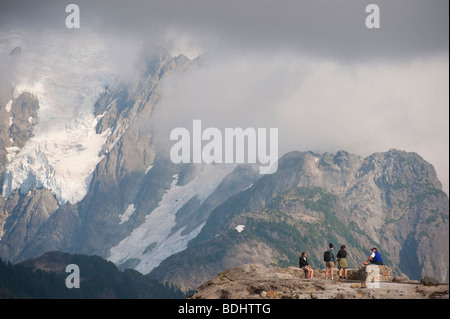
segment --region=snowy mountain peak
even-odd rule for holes
[[[69,45],[58,37],[49,42],[27,45],[29,39],[7,32],[2,32],[3,39],[1,49],[6,52],[13,46],[24,43],[27,49],[22,51],[14,67],[14,76],[12,80],[14,88],[13,101],[5,106],[9,111],[17,98],[25,92],[30,93],[40,102],[36,120],[32,118],[30,123],[34,124],[31,139],[19,150],[10,148],[8,155],[9,163],[4,172],[2,194],[7,197],[13,190],[18,189],[24,194],[34,187],[42,187],[50,189],[61,205],[67,202],[76,203],[84,197],[88,188],[91,174],[102,157],[99,154],[110,132],[96,134],[95,127],[98,120],[93,113],[93,106],[99,96],[105,89],[105,83],[111,82],[115,76],[109,71],[108,62],[105,58],[105,48],[98,46],[81,47]]]

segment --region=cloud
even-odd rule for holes
[[[383,61],[375,63],[350,65],[338,61],[307,58],[291,54],[268,55],[255,53],[251,55],[212,57],[207,58],[204,67],[192,69],[183,74],[168,78],[163,85],[163,100],[154,113],[153,123],[163,142],[169,144],[169,131],[176,127],[184,127],[191,130],[193,119],[201,119],[203,127],[216,127],[222,130],[227,127],[279,128],[279,155],[294,150],[322,152],[335,152],[342,149],[364,156],[394,148],[417,153],[435,166],[446,191],[448,193],[449,139],[448,56],[439,56],[402,62]]]
[[[242,49],[259,50],[285,49],[311,55],[351,61],[370,58],[404,58],[444,51],[448,51],[448,31],[449,3],[445,0],[424,1],[420,0],[379,0],[381,29],[369,30],[365,27],[366,9],[367,3],[357,0],[346,0],[342,1],[326,0],[317,1],[267,0],[220,1],[198,0],[132,0],[128,1],[110,0],[97,1],[77,0],[81,17],[81,29],[68,32],[82,32],[83,28],[107,36],[148,38],[163,45],[167,38],[167,30],[188,35],[191,40],[202,43],[204,51],[221,50],[233,47]],[[0,23],[13,25],[33,30],[65,30],[66,6],[72,1],[45,0],[41,1],[3,0],[0,5]]]
[[[286,149],[295,147],[306,150],[327,151],[335,151],[342,149],[363,155],[395,148],[418,153],[428,161],[434,165],[446,192],[448,193],[449,141],[448,133],[449,129],[448,65],[448,57],[442,56],[423,60],[410,61],[403,63],[392,63],[386,62],[373,65],[346,66],[333,62],[321,62],[315,70],[290,97],[275,107],[280,114],[280,123],[286,131],[280,134],[285,139],[281,142]]]

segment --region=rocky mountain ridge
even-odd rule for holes
[[[331,241],[338,250],[341,244],[345,244],[350,255],[349,260],[351,267],[357,267],[366,259],[371,247],[376,246],[382,252],[385,263],[392,267],[396,274],[405,274],[414,279],[419,279],[427,274],[448,283],[448,235],[448,204],[448,196],[440,190],[440,184],[434,177],[434,169],[416,154],[393,150],[387,152],[374,154],[365,159],[342,151],[335,154],[318,155],[310,152],[290,152],[280,159],[278,171],[272,175],[262,177],[249,188],[233,196],[213,210],[201,232],[189,245],[187,249],[170,257],[150,274],[156,278],[176,282],[184,289],[193,289],[215,274],[225,269],[247,263],[260,263],[266,265],[288,266],[296,264],[301,252],[306,251],[312,263],[317,266],[323,263],[321,255]],[[235,230],[240,225],[242,231]]]
[[[12,166],[14,159],[11,155],[10,139],[20,139],[0,125],[0,170],[2,174],[2,185],[8,185],[0,198],[0,257],[16,262],[56,250],[78,253],[97,254],[114,261],[123,269],[129,267],[138,268],[143,272],[149,272],[159,260],[185,248],[188,240],[194,238],[214,207],[258,178],[257,173],[249,169],[237,168],[233,165],[223,166],[176,165],[170,162],[163,151],[158,152],[150,117],[156,107],[160,107],[162,81],[169,75],[181,72],[197,60],[191,61],[183,55],[172,57],[164,48],[144,44],[137,63],[139,74],[132,82],[105,86],[104,91],[92,107],[96,135],[106,137],[105,142],[94,159],[99,161],[86,181],[88,188],[83,199],[75,203],[61,201],[61,195],[50,187],[55,172],[45,152],[22,154],[25,138],[17,151],[23,161]],[[29,111],[20,113],[24,116],[36,109],[39,101],[31,96],[20,103],[22,98],[13,96],[14,88],[1,93],[0,101],[6,105],[0,109],[0,113],[17,113],[15,108],[19,106]],[[155,222],[157,234],[142,241],[134,242],[132,232],[154,233]],[[81,143],[68,145],[68,150],[60,149],[63,155],[65,151],[82,152],[91,146]],[[17,176],[22,176],[26,182],[15,190],[10,182]],[[68,125],[71,137],[85,134]],[[32,119],[24,129],[28,133],[37,119]],[[75,167],[85,160],[93,160],[82,157],[79,161],[72,161]],[[47,176],[47,185],[38,181]],[[70,176],[67,180],[67,186],[73,187]],[[48,147],[46,143],[36,146],[41,149]],[[61,168],[71,175],[70,167]],[[8,123],[8,117],[2,115],[1,119]],[[33,166],[37,161],[43,165]],[[12,128],[16,127],[13,117]],[[48,174],[44,171],[50,167]]]

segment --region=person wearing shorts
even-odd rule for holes
[[[328,252],[330,253],[330,261],[326,261],[326,266],[325,279],[328,279],[328,273],[330,270],[331,276],[331,280],[333,280],[334,268],[336,264],[336,259],[334,253],[334,245],[331,243],[329,243],[329,248]]]

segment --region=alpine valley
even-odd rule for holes
[[[121,270],[131,268],[151,278],[177,287],[186,292],[196,288],[223,270],[248,263],[279,266],[295,266],[302,251],[306,251],[313,268],[323,268],[322,256],[329,242],[347,245],[349,267],[356,268],[367,258],[371,247],[376,246],[382,254],[385,262],[397,274],[404,274],[415,280],[429,275],[443,282],[449,282],[449,199],[436,175],[435,169],[418,154],[394,149],[364,157],[344,151],[320,154],[293,150],[280,158],[275,174],[260,175],[257,166],[230,164],[175,164],[170,161],[167,147],[158,143],[151,125],[152,115],[164,99],[161,83],[165,78],[202,65],[201,58],[191,60],[183,55],[173,56],[161,47],[146,45],[141,51],[137,62],[140,74],[131,82],[116,81],[102,66],[101,47],[92,51],[72,51],[66,57],[57,55],[58,43],[54,43],[45,60],[39,60],[33,73],[23,69],[26,80],[14,82],[1,77],[0,108],[0,258],[16,264],[52,251],[99,256],[112,262]],[[23,34],[2,30],[0,51],[17,65],[27,52]],[[76,69],[77,62],[89,67]]]

